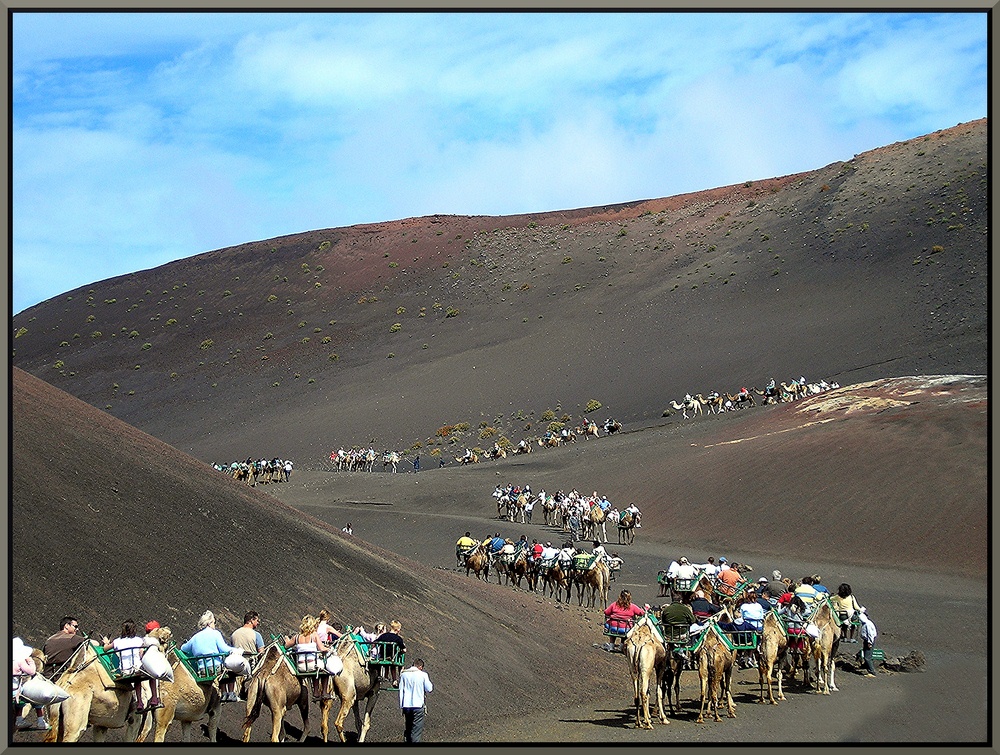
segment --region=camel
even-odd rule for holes
[[[775,389],[770,389],[766,388],[763,391],[759,390],[755,387],[753,387],[750,392],[763,397],[762,402],[764,405],[781,403],[783,400],[783,396]]]
[[[777,700],[786,700],[783,694],[781,665],[786,654],[788,646],[788,640],[786,632],[776,613],[772,610],[765,615],[759,643],[756,652],[760,689],[759,703],[764,704],[764,687],[766,682],[769,703],[777,705]],[[776,675],[777,679],[778,695],[776,700],[773,693],[771,677]]]
[[[804,396],[805,394],[805,388],[794,381],[789,385],[782,381],[780,384],[783,394],[786,394],[790,400],[795,400]]]
[[[587,595],[587,607],[598,607],[603,609],[608,601],[608,593],[610,577],[610,571],[608,567],[602,560],[598,560],[588,569],[574,575],[573,580],[577,584],[578,605],[582,606],[585,591]]]
[[[531,453],[531,444],[526,441],[522,439],[514,449],[514,454],[527,454]]]
[[[362,656],[358,643],[351,634],[345,634],[334,644],[334,651],[343,661],[343,671],[333,677],[333,687],[341,705],[333,724],[343,743],[347,741],[344,731],[344,722],[353,708],[358,743],[363,743],[371,724],[371,715],[376,704],[382,680],[377,666],[371,664]],[[323,716],[322,729],[325,742],[328,727],[327,720],[333,701],[324,701],[321,706]],[[365,701],[365,709],[363,718],[360,712],[361,701]]]
[[[461,457],[456,457],[456,461],[463,465],[470,463],[478,463],[479,459],[478,455],[470,451]]]
[[[588,540],[598,539],[602,542],[607,542],[606,524],[607,520],[606,514],[599,504],[593,503],[590,506],[588,511],[581,516],[582,532],[583,539]],[[598,527],[600,527],[602,538],[598,538]]]
[[[387,467],[390,465],[392,466],[392,473],[397,473],[398,464],[401,460],[401,457],[399,453],[394,451],[389,453],[388,451],[383,454],[383,472],[385,472]]]
[[[77,742],[89,726],[93,727],[94,742],[105,742],[108,729],[125,728],[124,741],[134,743],[148,713],[139,714],[135,711],[132,683],[115,682],[98,658],[93,640],[82,644],[74,653],[54,682],[70,694],[70,698],[48,707],[48,719],[52,727],[43,737],[44,742]]]
[[[627,633],[624,642],[624,651],[628,659],[633,684],[636,713],[636,728],[653,729],[649,708],[649,683],[654,674],[659,720],[661,724],[670,724],[663,710],[663,700],[662,679],[667,660],[667,652],[661,638],[647,616],[642,616]]]
[[[529,496],[524,493],[520,493],[515,499],[508,501],[507,512],[507,517],[511,522],[515,522],[519,515],[521,524],[525,524],[525,512]]]
[[[734,395],[726,393],[726,400],[731,403],[732,407],[738,410],[743,408],[747,404],[751,407],[755,407],[756,403],[752,392],[745,393],[747,394],[739,393]]]
[[[488,580],[490,561],[486,544],[482,542],[465,556],[464,564],[466,569],[467,577],[473,571],[478,579]]]
[[[841,633],[840,628],[837,624],[829,600],[824,600],[811,616],[810,620],[819,630],[819,637],[812,637],[811,648],[811,656],[817,664],[817,693],[828,695],[833,691],[838,691],[835,682],[835,657],[838,651]]]
[[[582,425],[580,429],[577,430],[577,434],[582,435],[587,441],[591,435],[596,438],[600,437],[598,427],[596,423],[591,420],[588,424]]]
[[[553,496],[549,495],[542,501],[543,517],[543,523],[548,526],[554,526],[556,522],[556,515],[557,505]]]
[[[695,723],[703,723],[706,707],[710,709],[716,722],[721,721],[718,709],[720,699],[724,696],[730,718],[736,718],[734,703],[731,694],[731,686],[736,654],[728,645],[717,625],[717,620],[713,620],[706,629],[697,656],[701,695],[699,715]],[[715,616],[724,617],[729,613],[724,611]]]
[[[620,514],[617,524],[618,530],[618,540],[619,544],[633,544],[635,537],[635,523],[633,514],[627,510]]]
[[[554,594],[558,602],[562,602],[561,599],[563,589],[565,589],[568,601],[571,587],[569,577],[563,570],[560,564],[557,561],[553,566],[549,567],[540,573],[543,585],[542,593],[544,597],[547,589],[549,598]]]
[[[522,579],[527,579],[529,586],[531,586],[531,572],[532,570],[527,558],[527,551],[522,549],[516,553],[513,561],[506,566],[506,574],[508,578],[508,583],[512,583],[515,587],[520,588]]]
[[[718,393],[713,391],[706,399],[701,393],[695,394],[695,399],[703,405],[708,407],[709,413],[721,413],[724,409],[724,397]]]
[[[304,741],[309,731],[309,708],[308,687],[305,680],[296,675],[283,650],[277,643],[273,642],[262,650],[254,672],[244,685],[247,692],[246,708],[247,714],[243,724],[243,742],[249,742],[253,724],[260,715],[262,706],[266,704],[271,709],[272,721],[271,742],[283,741],[284,719],[285,713],[293,706],[298,706],[302,720],[302,729],[298,742]]]
[[[680,712],[680,703],[679,699],[681,674],[685,668],[685,659],[677,655],[672,651],[682,642],[673,643],[668,641],[666,645],[667,654],[662,683],[662,688],[666,695],[670,716]],[[690,637],[684,643],[690,642]]]
[[[682,403],[678,403],[675,401],[671,401],[670,403],[673,409],[681,411],[684,419],[689,419],[687,411],[692,411],[692,416],[695,414],[700,415],[703,413],[702,404],[699,400],[693,398],[692,400],[684,399]]]
[[[155,724],[153,742],[163,742],[167,731],[174,720],[181,721],[183,742],[191,742],[191,726],[208,714],[208,734],[210,742],[216,742],[218,717],[221,699],[216,681],[198,683],[178,657],[175,648],[170,648],[166,654],[173,672],[173,681],[163,680],[158,682],[158,695],[164,707],[155,710],[150,720],[145,723],[137,741],[142,743]],[[161,627],[151,631],[148,635],[156,637],[162,646],[166,647],[173,637],[169,627]]]

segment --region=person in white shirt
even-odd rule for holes
[[[411,743],[417,743],[421,742],[426,710],[424,695],[433,691],[433,686],[428,675],[424,670],[424,660],[418,657],[412,666],[402,671],[400,675],[399,688],[399,695],[400,707],[404,715],[404,742]]]
[[[709,578],[715,577],[719,571],[719,567],[716,565],[714,557],[709,557],[708,562],[700,567]]]
[[[693,579],[696,575],[696,571],[694,566],[690,564],[688,559],[686,557],[682,557],[679,562],[676,572],[675,577],[679,579]]]
[[[593,540],[594,545],[593,554],[596,556],[595,563],[606,561],[608,557],[606,550],[599,540]]]
[[[543,561],[549,561],[557,557],[559,553],[559,550],[552,546],[550,542],[546,542],[542,552],[541,557]]]
[[[865,669],[864,677],[876,677],[875,667],[873,663],[872,652],[877,635],[877,628],[867,615],[865,607],[862,607],[857,615],[861,622],[861,636],[863,644],[861,652]]]

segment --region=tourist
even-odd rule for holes
[[[353,528],[351,523],[347,523],[345,527],[341,529],[343,530],[341,531],[349,535],[353,535]]]
[[[837,594],[831,598],[832,605],[837,614],[842,626],[842,632],[848,634],[842,641],[846,643],[857,643],[856,634],[857,628],[851,620],[861,611],[861,607],[853,594],[851,586],[846,583],[841,583],[837,590]]]
[[[405,652],[405,643],[401,635],[402,625],[398,620],[392,620],[387,631],[376,637],[375,641],[381,652],[383,661],[390,660],[397,662],[387,664],[391,686],[398,687],[402,668],[402,662]]]
[[[633,603],[630,591],[622,590],[618,599],[607,607],[604,612],[606,618],[605,625],[605,630],[612,635],[609,650],[615,652],[616,639],[620,639],[621,652],[624,652],[624,642],[625,636],[634,623],[635,619],[645,614],[643,609]]]
[[[248,611],[244,616],[244,624],[231,634],[231,642],[234,647],[240,648],[244,651],[244,655],[256,655],[265,645],[261,634],[257,629],[260,623],[259,614],[255,611]]]
[[[185,643],[181,647],[181,651],[189,656],[207,656],[233,653],[236,648],[226,643],[221,633],[216,627],[216,621],[214,613],[207,609],[198,620],[198,631]],[[198,663],[198,673],[209,675],[217,674],[223,667],[221,663],[214,659],[201,659]],[[234,680],[223,680],[220,684],[223,702],[240,702],[234,690]]]
[[[48,638],[43,645],[42,650],[46,660],[44,665],[43,672],[46,677],[50,677],[68,661],[80,646],[86,642],[86,638],[80,633],[78,620],[71,616],[64,616],[60,623],[60,631]]]
[[[307,614],[302,619],[300,623],[299,632],[293,637],[286,638],[285,647],[292,648],[295,659],[296,669],[301,673],[317,672],[322,667],[321,656],[327,652],[328,648],[318,632],[320,621],[318,617]],[[314,703],[326,699],[332,699],[332,695],[323,687],[327,686],[321,683],[319,675],[314,675],[312,679],[312,687]],[[323,680],[328,680],[328,675],[324,675]]]
[[[12,667],[14,698],[15,707],[19,704],[21,688],[26,678],[34,677],[38,671],[32,656],[33,648],[24,644],[21,638],[15,636],[12,641]],[[44,706],[33,705],[26,702],[23,706],[18,706],[19,711],[14,725],[17,730],[37,730],[46,731],[52,728],[47,720]],[[36,720],[34,724],[29,723],[25,715],[29,708],[33,708],[36,714]]]
[[[136,711],[141,712],[163,707],[158,697],[155,679],[149,679],[150,690],[151,694],[147,704],[142,703],[142,683],[147,677],[142,673],[141,660],[146,647],[141,636],[139,637],[135,622],[129,618],[122,623],[119,636],[112,641],[105,637],[103,643],[104,650],[110,651],[116,656],[118,669],[121,679],[130,681],[133,685]]]
[[[399,695],[400,707],[404,716],[404,743],[421,743],[426,713],[424,695],[433,691],[433,686],[428,675],[424,670],[424,662],[422,658],[417,658],[412,666],[406,669],[400,674],[399,689]]]

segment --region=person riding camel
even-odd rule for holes
[[[641,512],[633,501],[625,510],[632,513],[634,523],[636,528],[641,528]]]
[[[478,545],[477,541],[471,537],[471,532],[467,530],[464,535],[457,540],[456,545],[456,557],[459,562]]]
[[[594,564],[606,561],[608,557],[606,550],[599,540],[594,539],[593,543],[594,547],[593,554],[595,557]]]

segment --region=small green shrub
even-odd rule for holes
[[[267,302],[271,302],[276,301],[278,297],[276,295],[272,294],[267,297]]]
[[[572,262],[572,257],[568,255],[563,258],[562,263],[563,264],[567,264]]]
[[[177,324],[177,320],[173,318],[171,318],[166,321],[165,325],[168,326],[176,325]]]
[[[223,297],[227,297],[232,295],[232,292],[228,289],[224,291],[222,295]]]
[[[331,338],[330,336],[324,336],[321,340],[321,344],[326,344],[330,343],[332,339]]]
[[[65,366],[65,364],[63,360],[58,360],[53,364],[53,368],[58,370],[62,370]]]
[[[587,404],[585,408],[587,412],[594,412],[600,410],[602,407],[602,403],[595,399],[590,399]]]
[[[21,326],[18,330],[15,335],[15,339],[20,337],[28,333],[28,331],[25,327]]]
[[[446,312],[446,318],[454,317],[458,315],[460,311],[457,308],[449,307]]]
[[[339,360],[339,355],[336,353],[330,353],[328,357],[329,361],[335,362],[335,361]]]
[[[69,345],[68,341],[61,341],[59,345],[60,347],[64,347],[69,346]]]
[[[547,422],[555,419],[557,415],[554,411],[550,409],[546,409],[540,416],[540,420]]]
[[[389,332],[392,333],[398,332],[402,327],[401,323],[396,322],[398,323],[394,323],[389,329]]]
[[[397,315],[401,315],[405,313],[406,311],[405,307],[401,306],[397,308],[396,313]]]
[[[394,352],[389,352],[387,356],[387,358],[394,358],[395,356]]]
[[[214,341],[211,339],[206,339],[201,342],[200,347],[201,349],[206,350],[210,348],[214,345]]]
[[[152,344],[148,342],[147,342],[142,345],[141,349],[143,350],[147,350],[151,348]]]
[[[91,337],[95,339],[102,337],[102,332],[100,331],[95,331],[91,333]]]

